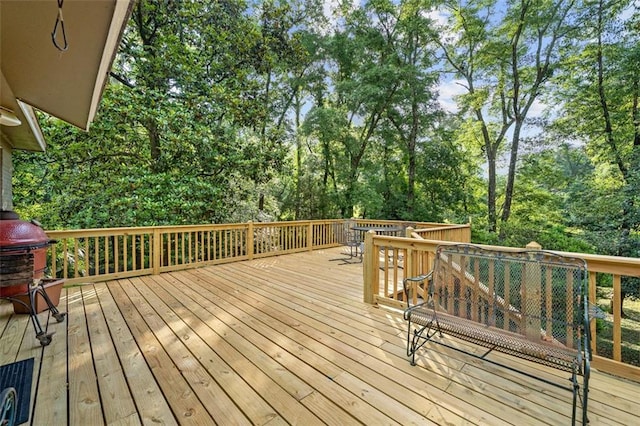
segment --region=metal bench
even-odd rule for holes
[[[408,322],[407,351],[411,364],[415,365],[416,352],[427,342],[438,343],[573,392],[572,424],[575,424],[578,401],[582,407],[582,425],[587,423],[588,386],[591,356],[590,347],[586,262],[582,259],[564,256],[541,250],[502,251],[465,244],[440,245],[436,251],[433,270],[426,274],[404,280],[406,295],[413,290],[427,299],[405,310],[404,317]],[[499,351],[571,373],[570,385],[547,380],[487,358],[493,350]],[[432,339],[438,334],[441,338],[443,333],[489,348],[483,355],[477,355],[448,343],[446,339]]]

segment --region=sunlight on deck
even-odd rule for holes
[[[340,249],[323,250],[69,288],[63,291],[60,308],[69,312],[68,320],[61,324],[49,323],[49,328],[57,331],[50,346],[40,348],[26,316],[11,315],[11,305],[0,304],[0,364],[31,357],[36,359],[31,402],[33,424],[270,424],[515,424],[519,425],[568,424],[571,414],[571,393],[437,345],[429,346],[418,355],[416,368],[410,366],[405,353],[406,326],[401,312],[362,303],[362,264],[341,265],[328,260],[339,255]],[[640,384],[594,372],[590,386],[589,424],[632,424],[638,420]],[[540,377],[555,378],[560,372],[503,355],[491,355]],[[453,345],[467,344],[448,338]]]

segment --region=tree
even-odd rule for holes
[[[532,241],[540,243],[545,249],[587,253],[595,253],[595,247],[577,225],[577,220],[584,217],[584,201],[588,188],[588,183],[593,177],[594,168],[582,147],[574,146],[564,143],[559,146],[550,141],[538,140],[537,149],[522,156],[518,171],[519,190],[515,193],[514,214],[508,225],[508,237],[505,241],[509,246],[522,247]]]
[[[555,101],[564,104],[565,114],[554,122],[555,128],[565,136],[585,142],[588,154],[597,169],[591,184],[590,198],[594,203],[580,224],[599,238],[595,238],[599,252],[613,255],[638,257],[640,253],[640,200],[638,196],[640,189],[640,75],[637,69],[640,58],[638,23],[640,19],[637,9],[633,9],[630,2],[610,2],[603,0],[587,1],[582,11],[584,25],[571,56],[564,63],[557,86]],[[633,294],[640,297],[640,286],[637,279],[624,279],[622,297]]]
[[[361,7],[353,7],[346,1],[340,10],[342,18],[325,45],[330,61],[325,65],[330,83],[324,87],[325,92],[315,97],[315,106],[309,114],[305,126],[309,134],[315,137],[322,146],[321,153],[325,156],[326,176],[336,180],[332,183],[338,192],[341,216],[348,217],[353,215],[356,204],[368,202],[374,193],[382,193],[385,204],[397,206],[392,217],[411,216],[414,208],[418,148],[437,121],[434,84],[438,80],[431,66],[433,57],[429,42],[429,20],[425,17],[428,10],[424,2],[412,0],[397,3],[387,0],[365,2]],[[397,199],[391,204],[389,187],[374,189],[368,185],[369,177],[363,175],[374,145],[382,147],[377,153],[386,157],[377,159],[387,164],[400,152],[404,157],[393,173],[408,180]],[[374,170],[369,176],[377,178]]]
[[[105,92],[103,103],[90,133],[84,134],[54,120],[46,121],[44,128],[50,149],[42,158],[32,159],[28,154],[16,156],[16,170],[25,165],[22,176],[57,176],[46,192],[50,210],[58,210],[56,226],[88,227],[145,225],[229,220],[235,218],[249,219],[257,213],[257,203],[250,205],[247,200],[259,198],[256,188],[268,181],[280,167],[285,151],[281,139],[283,124],[275,119],[286,115],[286,92],[274,90],[275,83],[289,72],[286,59],[294,61],[299,51],[295,38],[291,35],[287,9],[265,6],[261,20],[255,19],[244,2],[161,2],[141,1],[136,4],[112,73],[114,79]],[[45,167],[43,172],[32,169],[38,165]],[[17,193],[21,194],[20,183],[16,182]]]
[[[471,1],[462,3],[445,1],[441,4],[447,14],[447,25],[437,29],[434,39],[440,46],[444,58],[456,77],[460,79],[466,93],[460,100],[462,112],[468,114],[469,119],[468,128],[476,135],[487,161],[488,174],[487,202],[489,231],[496,232],[498,228],[497,164],[508,142],[508,169],[500,222],[501,226],[507,223],[511,215],[517,163],[522,135],[528,115],[552,74],[558,58],[558,46],[571,29],[567,22],[574,5],[574,0],[559,0],[544,2],[525,0],[507,2],[507,9],[501,13],[504,4],[493,1]]]
[[[437,104],[435,85],[439,78],[433,66],[435,45],[430,40],[431,21],[427,17],[427,9],[424,1],[411,0],[400,3],[397,8],[391,7],[391,3],[385,3],[385,9],[378,13],[377,19],[388,34],[393,34],[391,44],[399,70],[397,77],[401,83],[395,94],[395,100],[389,107],[385,117],[391,127],[388,131],[388,135],[396,134],[401,148],[406,156],[407,183],[406,190],[401,192],[406,200],[401,208],[404,217],[413,217],[415,209],[417,167],[420,145],[430,144],[426,138],[432,129],[436,128],[443,115]],[[383,135],[382,140],[395,141],[392,136],[387,137]]]

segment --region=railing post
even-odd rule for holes
[[[407,249],[405,259],[405,277],[410,277],[418,275],[416,270],[416,266],[414,264],[414,255],[412,249]],[[415,228],[412,227],[407,227],[405,231],[405,238],[412,238],[412,234]]]
[[[379,284],[377,278],[378,265],[375,258],[377,253],[374,253],[373,237],[376,233],[374,231],[370,231],[365,234],[363,264],[363,284],[364,288],[363,291],[364,296],[363,298],[365,303],[374,304],[374,295],[378,295],[378,288]]]
[[[152,261],[152,269],[154,275],[160,275],[161,257],[161,241],[162,235],[158,227],[153,227],[153,252],[151,257]]]
[[[405,237],[407,238],[411,238],[414,230],[414,228],[410,226],[405,229]]]
[[[247,226],[248,224],[247,233],[247,255],[249,260],[252,260],[254,257],[254,232],[253,221],[248,221]]]
[[[536,341],[540,338],[541,322],[541,301],[542,296],[541,291],[542,273],[540,265],[526,265],[525,270],[526,278],[524,282],[523,293],[524,310],[526,315],[524,325],[527,338]],[[530,250],[541,250],[541,245],[534,241],[526,245],[526,248]]]
[[[309,221],[307,233],[307,247],[309,251],[313,251],[315,237],[313,234],[314,227],[313,226],[313,222]],[[324,230],[324,226],[326,226],[327,225],[322,225]]]

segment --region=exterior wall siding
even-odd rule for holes
[[[12,195],[12,150],[10,146],[1,140],[0,141],[0,164],[1,168],[0,177],[0,210],[13,210]]]

